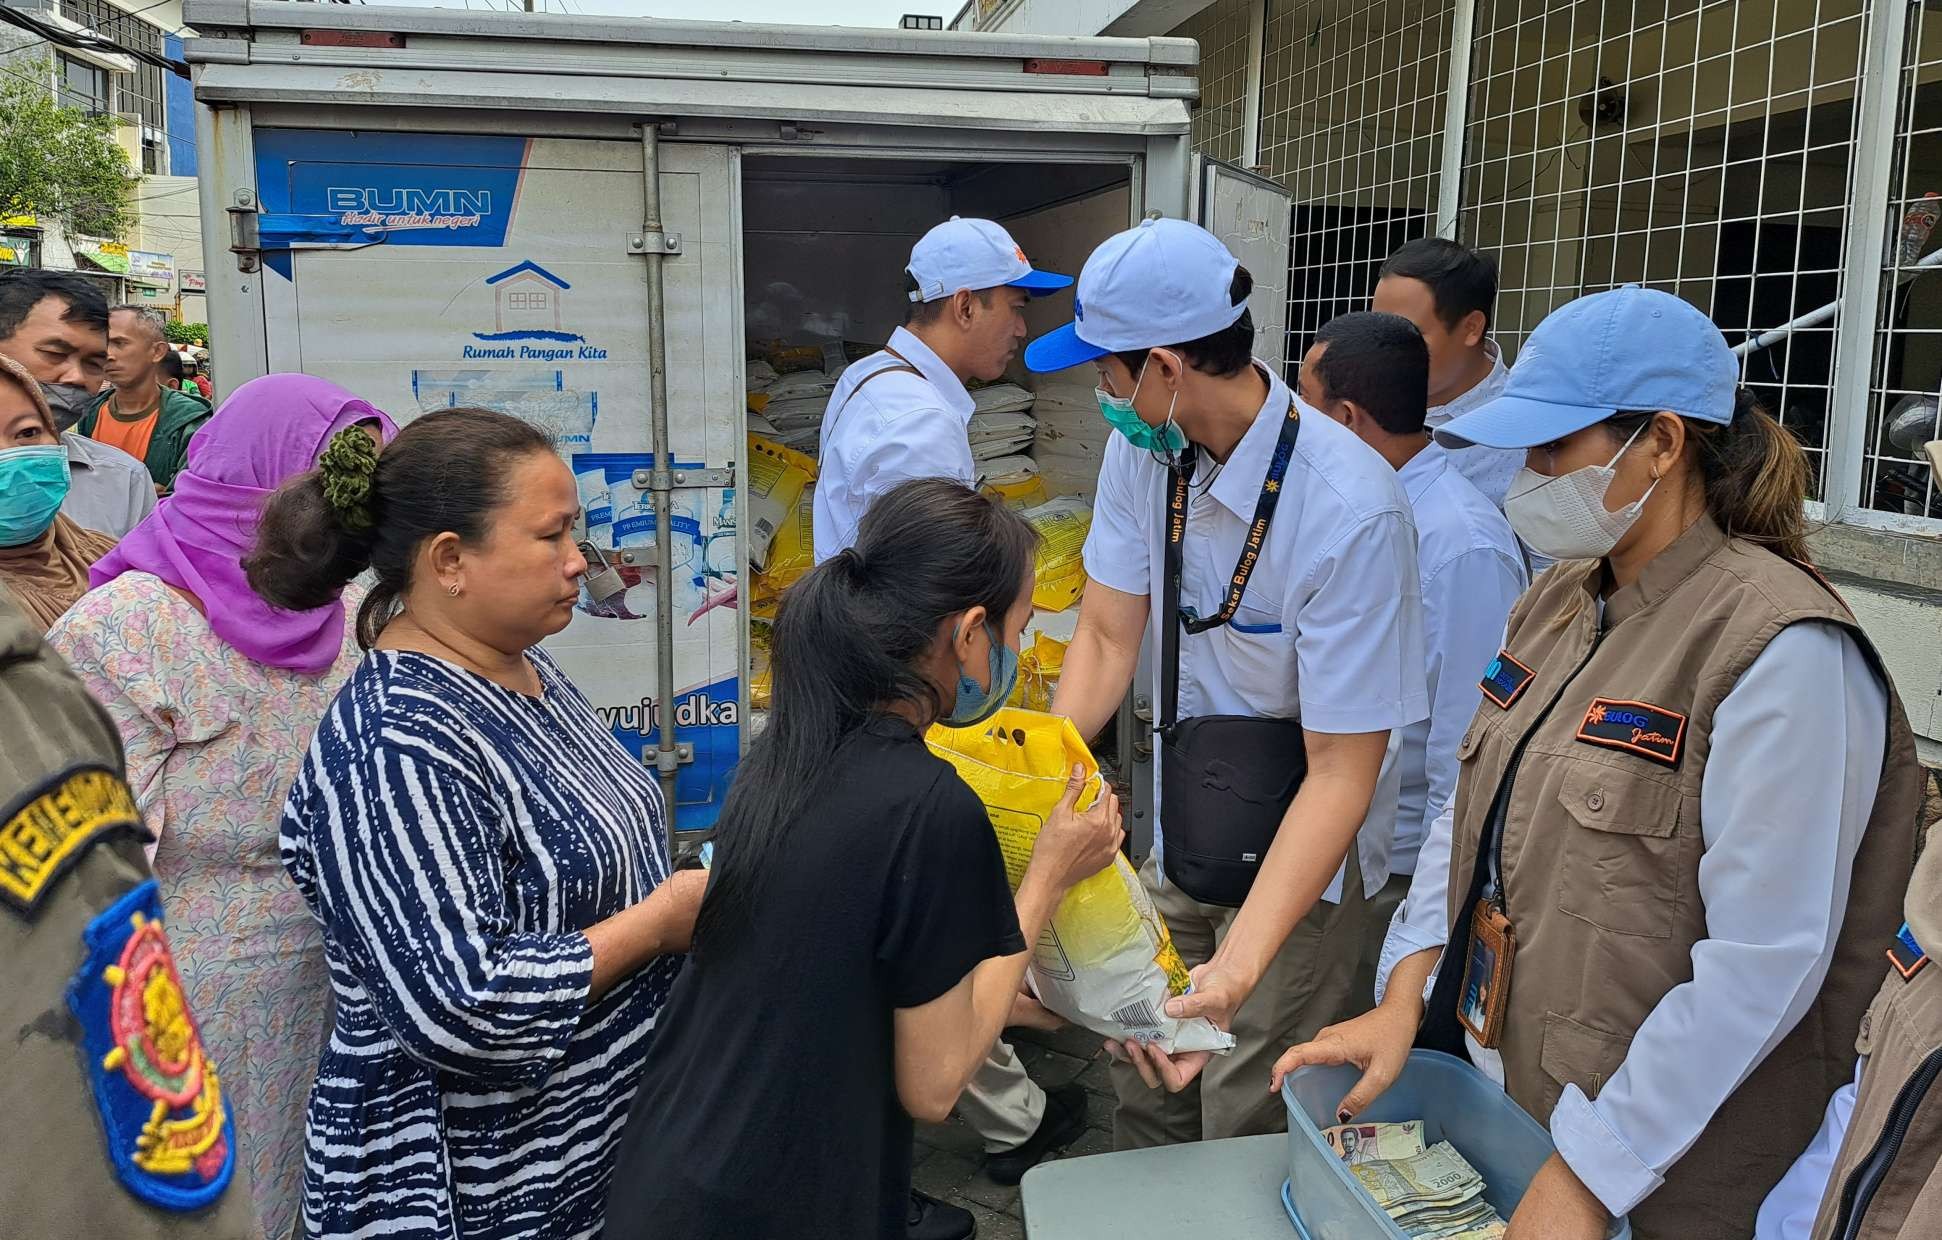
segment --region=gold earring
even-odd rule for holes
[[[456,597],[460,595],[462,587],[459,583],[455,582],[447,587],[449,596]]]

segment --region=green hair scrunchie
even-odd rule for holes
[[[342,525],[352,533],[365,533],[374,526],[372,507],[375,476],[380,450],[370,435],[360,427],[352,426],[339,431],[330,441],[319,460],[318,469],[325,499]]]

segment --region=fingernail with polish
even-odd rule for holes
[[[1344,1108],[1337,1111],[1336,1117],[1338,1123],[1346,1123],[1351,1117],[1351,1113],[1348,1109]]]

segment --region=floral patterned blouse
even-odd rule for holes
[[[159,842],[153,856],[170,934],[193,1008],[232,1108],[259,1221],[270,1240],[285,1240],[296,1224],[304,1165],[304,1109],[328,1028],[330,984],[320,930],[278,857],[279,811],[319,722],[361,658],[349,623],[338,661],[316,678],[253,662],[216,636],[196,607],[153,575],[131,571],[86,594],[47,634],[114,719],[125,744],[129,781]],[[346,596],[347,612],[356,614],[355,586]]]

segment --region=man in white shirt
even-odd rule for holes
[[[819,564],[854,544],[858,524],[871,502],[904,481],[942,476],[975,486],[975,466],[967,431],[974,404],[964,382],[1001,378],[1027,332],[1022,312],[1028,298],[1071,286],[1071,277],[1036,271],[1008,232],[992,221],[954,217],[930,230],[913,248],[906,274],[909,316],[884,349],[847,367],[832,393],[821,429],[819,471],[813,501],[815,559]],[[987,1174],[997,1183],[1014,1184],[1047,1153],[1083,1135],[1086,1094],[1075,1082],[1049,1096],[1029,1076],[1011,1046],[1001,1040],[959,1099],[958,1114],[984,1140]],[[963,1212],[918,1194],[913,1197],[911,1236],[952,1236]]]
[[[821,431],[820,470],[813,501],[815,558],[819,564],[853,544],[861,517],[873,500],[904,481],[942,476],[975,486],[977,473],[966,430],[974,407],[964,382],[1001,378],[1027,332],[1022,310],[1029,297],[1069,287],[1071,277],[1036,271],[1008,232],[992,221],[954,217],[930,230],[913,248],[907,270],[910,308],[906,325],[894,332],[886,348],[847,367],[831,395]]]
[[[1432,237],[1410,241],[1395,252],[1382,266],[1370,309],[1408,318],[1422,334],[1430,355],[1427,425],[1432,431],[1458,416],[1483,406],[1501,393],[1509,375],[1497,345],[1489,337],[1498,283],[1497,263],[1489,256],[1450,240]],[[1510,482],[1524,462],[1525,453],[1472,445],[1451,453],[1449,462],[1501,510]]]
[[[91,440],[71,430],[103,387],[107,352],[108,307],[105,298],[81,276],[35,269],[0,272],[0,353],[21,364],[39,381],[53,411],[68,455],[70,488],[61,511],[78,525],[119,538],[141,521],[156,505],[156,493],[144,463],[119,449]]]
[[[1337,317],[1321,329],[1303,361],[1298,382],[1303,400],[1345,425],[1396,469],[1410,501],[1416,528],[1430,705],[1429,718],[1404,728],[1395,760],[1400,779],[1388,881],[1369,903],[1356,999],[1359,1008],[1372,1003],[1377,963],[1393,914],[1407,892],[1427,830],[1455,790],[1458,744],[1480,704],[1477,679],[1497,652],[1509,611],[1528,583],[1522,551],[1504,515],[1453,466],[1454,454],[1432,442],[1424,424],[1430,356],[1419,330],[1400,316],[1362,311]]]
[[[1105,727],[1134,681],[1143,639],[1160,653],[1177,640],[1177,709],[1155,746],[1162,786],[1153,853],[1140,873],[1192,974],[1193,991],[1167,1001],[1171,1016],[1206,1015],[1236,1035],[1237,1048],[1217,1060],[1202,1053],[1166,1057],[1139,1045],[1117,1046],[1115,1144],[1122,1148],[1276,1131],[1286,1123],[1283,1105],[1265,1089],[1266,1071],[1291,1032],[1316,1030],[1337,1018],[1351,998],[1366,896],[1384,883],[1395,785],[1381,778],[1390,734],[1427,715],[1414,528],[1397,474],[1338,424],[1300,405],[1273,369],[1252,360],[1251,278],[1211,234],[1183,221],[1158,219],[1109,239],[1087,261],[1075,301],[1076,321],[1029,346],[1026,365],[1041,372],[1089,363],[1098,369],[1101,410],[1116,430],[1102,465],[1085,560],[1088,581],[1054,705],[1089,738]],[[1222,881],[1209,883],[1196,846],[1226,821],[1206,795],[1210,787],[1276,784],[1251,817],[1268,821],[1258,847],[1216,858]],[[1251,751],[1289,744],[1280,762],[1202,753],[1195,739],[1232,723]],[[1170,697],[1163,653],[1150,691],[1157,703]],[[1306,775],[1287,801],[1288,774],[1306,759]],[[1183,881],[1204,895],[1240,896],[1227,906],[1194,896]],[[1191,774],[1226,762],[1219,778],[1203,782]],[[1177,596],[1166,564],[1178,556]]]

